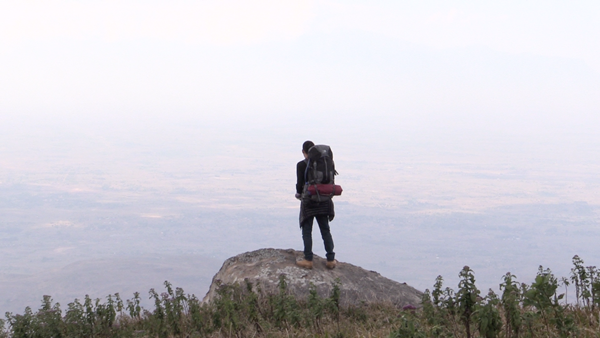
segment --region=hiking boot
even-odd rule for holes
[[[327,261],[326,264],[326,268],[330,269],[334,269],[335,268],[337,264],[337,260],[333,259],[335,260],[329,261]]]
[[[303,260],[296,261],[296,265],[303,268],[308,269],[312,269],[313,267],[313,262],[311,261],[305,260],[307,259],[301,259]]]

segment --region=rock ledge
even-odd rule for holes
[[[326,259],[315,255],[313,261],[314,266],[312,271],[295,266],[296,261],[303,257],[302,252],[291,249],[286,250],[269,248],[244,253],[227,259],[220,270],[214,277],[209,290],[202,302],[210,302],[216,297],[218,285],[239,283],[243,284],[246,279],[255,286],[259,284],[264,293],[274,293],[278,292],[279,275],[285,275],[289,293],[300,299],[307,299],[310,283],[314,284],[320,296],[324,297],[328,296],[336,279],[340,280],[340,301],[343,306],[365,303],[390,303],[398,307],[403,307],[409,305],[419,307],[422,293],[405,283],[399,283],[384,277],[373,271],[369,271],[349,263],[339,262],[335,269],[329,270],[325,268]]]

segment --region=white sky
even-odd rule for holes
[[[379,127],[446,128],[529,130],[541,121],[544,129],[594,130],[600,120],[600,3],[593,1],[402,1],[289,1],[1,1],[0,8],[0,114],[6,117],[26,116],[27,121],[53,119],[62,116],[115,120],[151,116],[162,122],[187,118],[205,121],[233,120],[238,122],[277,121],[293,124],[302,122],[298,116],[328,116],[329,120],[356,126],[381,120]]]

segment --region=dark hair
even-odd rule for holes
[[[314,143],[313,142],[308,140],[303,143],[302,150],[306,153],[308,153],[308,151],[313,145],[314,147]]]

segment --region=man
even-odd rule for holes
[[[305,173],[307,166],[309,149],[315,144],[311,141],[305,141],[302,147],[302,152],[305,159],[297,163],[297,171],[296,198],[301,200],[300,217],[300,226],[302,230],[302,236],[304,244],[304,259],[297,262],[298,266],[308,269],[313,269],[312,235],[313,221],[316,218],[325,247],[327,261],[325,266],[329,269],[334,269],[337,263],[335,259],[334,244],[330,230],[329,221],[332,221],[335,215],[333,202],[331,200],[320,202],[312,201],[302,196],[305,183]]]

